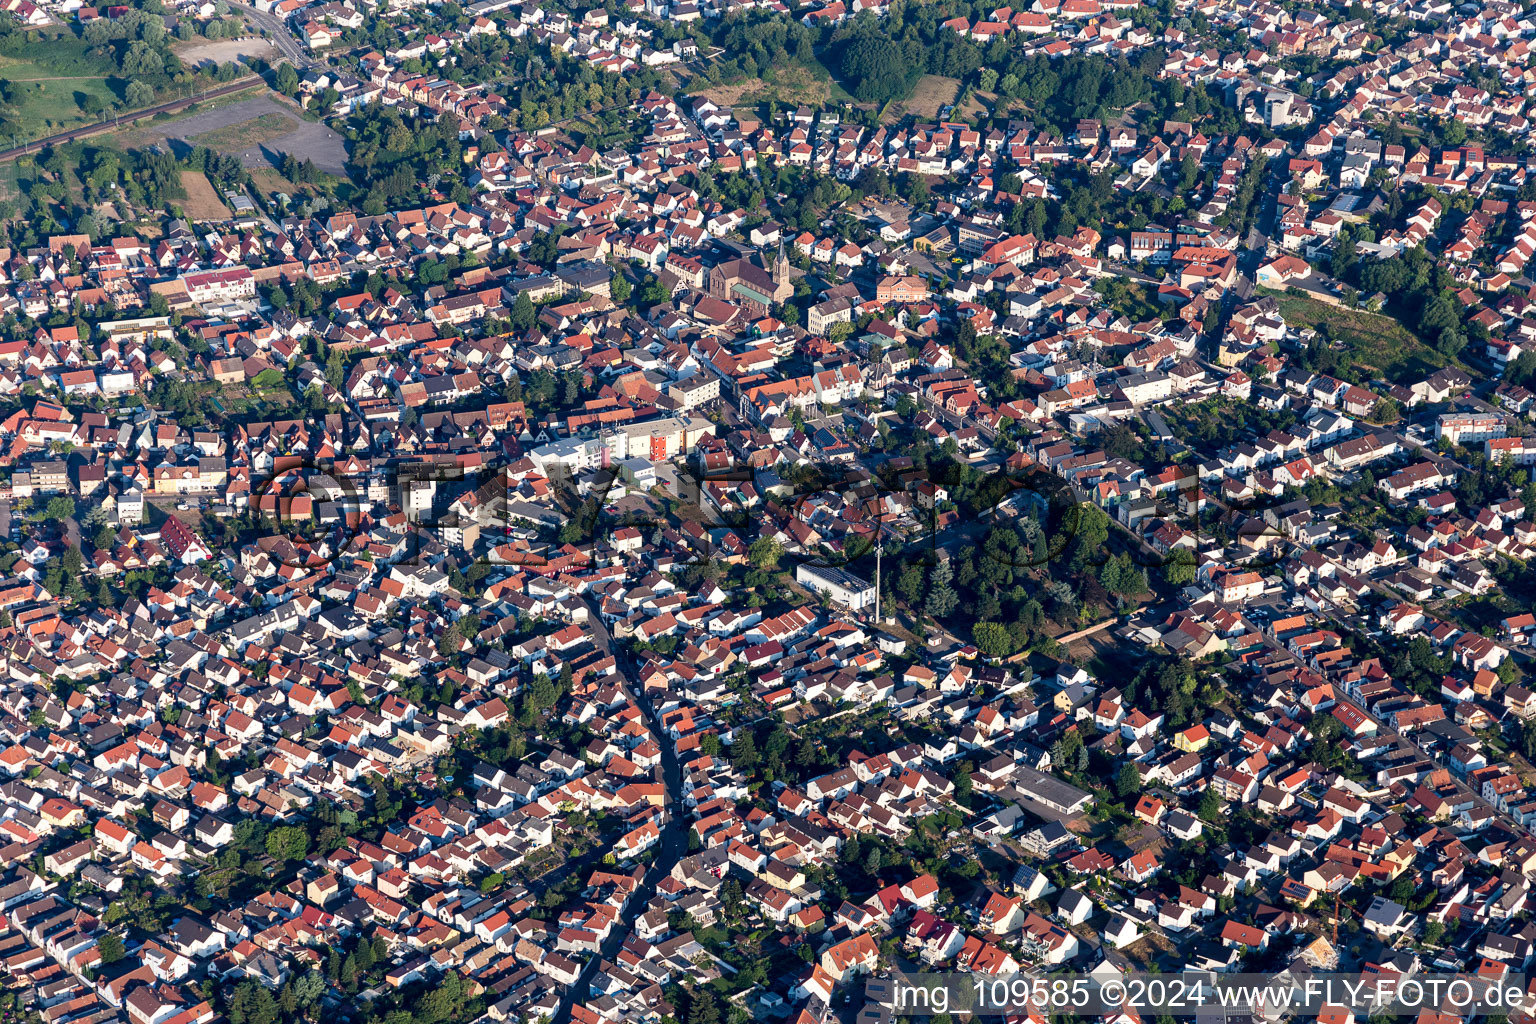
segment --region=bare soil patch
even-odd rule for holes
[[[183,63],[190,65],[219,64],[237,61],[244,57],[268,57],[275,51],[272,43],[256,35],[239,39],[207,41],[198,42],[177,51]]]
[[[191,170],[181,170],[181,183],[187,199],[180,201],[184,211],[192,221],[223,220],[229,217],[230,211],[203,172]]]

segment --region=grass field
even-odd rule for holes
[[[284,113],[268,112],[251,119],[211,130],[190,137],[190,141],[219,152],[226,152],[263,144],[292,131],[299,126],[298,120]]]
[[[1329,336],[1346,344],[1353,362],[1396,384],[1418,380],[1437,369],[1457,363],[1418,338],[1391,317],[1359,310],[1337,307],[1314,298],[1287,294],[1276,294],[1280,311],[1288,325],[1295,327],[1325,328]]]
[[[888,120],[895,121],[904,113],[926,121],[936,119],[941,108],[954,102],[959,93],[961,83],[958,79],[929,74],[922,77],[915,88],[911,97],[902,103],[892,103],[886,114]]]
[[[687,88],[691,94],[704,96],[723,107],[751,108],[770,99],[782,104],[820,105],[832,101],[852,101],[853,97],[837,83],[829,71],[819,62],[801,62],[774,69],[761,78],[726,84],[710,85],[698,78]]]
[[[986,114],[991,103],[995,102],[995,96],[991,94],[980,94],[974,89],[970,96],[960,108],[960,115],[962,119],[972,119]]]
[[[294,195],[306,190],[306,186],[302,186],[282,176],[277,170],[270,168],[255,168],[250,171],[252,182],[256,189],[265,194],[277,192]]]
[[[21,193],[19,185],[19,167],[16,161],[0,164],[0,201],[14,200],[20,197]]]
[[[630,111],[606,111],[580,118],[567,124],[566,131],[579,138],[583,144],[600,151],[616,146],[628,149],[640,138],[647,124]]]
[[[268,419],[280,415],[294,403],[294,396],[286,384],[268,389],[256,389],[244,384],[223,387],[217,401],[221,417],[227,421],[246,422]]]
[[[100,121],[120,99],[124,83],[114,75],[116,69],[108,62],[98,62],[82,54],[78,58],[50,59],[42,45],[36,58],[0,56],[0,77],[11,84],[15,98],[14,110],[8,119],[18,140],[39,138],[58,131]],[[63,45],[50,42],[45,46]]]

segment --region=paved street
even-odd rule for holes
[[[617,658],[619,686],[641,711],[660,749],[663,775],[667,796],[665,819],[651,865],[596,954],[586,961],[576,981],[566,989],[550,1024],[569,1024],[573,1005],[588,1001],[592,980],[604,962],[615,957],[656,892],[656,887],[686,853],[688,831],[683,803],[681,769],[674,743],[664,734],[657,709],[645,694],[634,690],[635,665],[629,654],[614,645],[608,629],[602,622],[594,602],[589,599],[591,636],[596,646]]]
[[[322,62],[316,59],[301,40],[290,31],[285,20],[269,13],[265,13],[240,0],[231,0],[232,4],[240,10],[252,24],[266,31],[281,56],[286,58],[300,70],[321,66]]]

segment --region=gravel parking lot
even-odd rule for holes
[[[266,115],[278,115],[289,120],[294,128],[281,134],[257,133],[252,139],[235,142],[234,147],[218,147],[221,151],[236,153],[246,167],[277,166],[283,153],[290,153],[300,161],[310,159],[319,170],[335,174],[345,174],[346,150],[343,138],[322,124],[302,120],[293,109],[264,96],[243,100],[225,107],[200,112],[163,125],[164,137],[180,146],[196,146],[198,137],[215,131],[237,139],[239,126],[262,118]]]

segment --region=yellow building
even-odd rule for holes
[[[1210,735],[1207,729],[1201,724],[1197,724],[1175,734],[1173,741],[1174,748],[1188,752],[1198,752],[1210,743]]]

